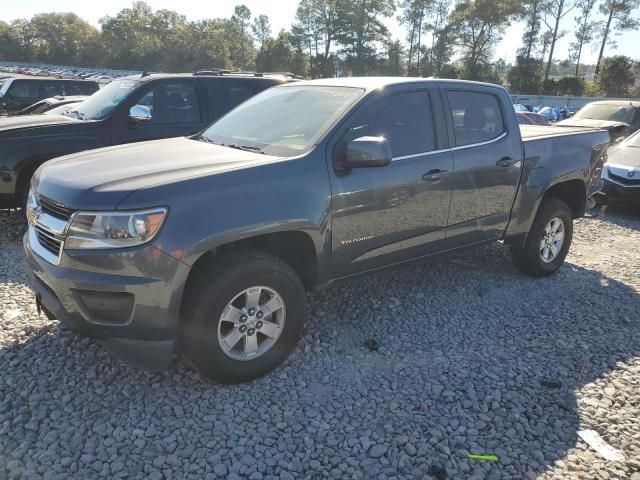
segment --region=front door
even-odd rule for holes
[[[334,276],[340,277],[402,261],[444,249],[445,229],[449,207],[451,191],[450,179],[453,166],[452,157],[442,136],[446,134],[439,125],[434,125],[434,110],[441,117],[442,105],[435,86],[411,91],[385,94],[372,104],[364,105],[348,123],[332,154],[340,156],[350,140],[365,136],[381,136],[389,140],[394,160],[385,167],[353,169],[349,171],[331,170],[332,206],[332,257]]]
[[[192,79],[165,79],[151,82],[147,87],[143,88],[114,116],[113,123],[112,138],[113,144],[119,144],[158,139],[191,135],[203,129],[205,125],[205,113],[201,111],[196,82]],[[149,120],[139,121],[133,120],[128,116],[130,107],[140,105],[147,107],[152,112]]]
[[[484,92],[480,86],[475,86],[472,92],[461,87],[449,87],[444,93],[450,114],[455,144],[453,148],[454,173],[452,181],[453,190],[447,232],[447,247],[452,248],[490,240],[501,237],[508,223],[523,165],[523,155],[520,135],[515,130],[519,125],[506,125],[510,116],[503,114],[503,108],[512,108],[511,104],[503,107],[495,88],[487,88]]]

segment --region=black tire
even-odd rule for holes
[[[230,384],[244,382],[263,376],[280,365],[294,348],[301,335],[306,315],[306,301],[305,290],[299,277],[293,269],[283,261],[266,253],[242,250],[211,261],[196,272],[186,295],[180,334],[183,351],[205,377],[217,383]],[[225,353],[218,340],[218,327],[224,309],[239,293],[254,286],[264,286],[274,290],[282,297],[286,314],[283,329],[275,342],[265,353],[254,359],[244,360],[235,359]]]
[[[520,246],[512,245],[511,250],[511,255],[514,265],[525,274],[537,277],[542,277],[550,275],[557,271],[563,263],[568,253],[571,244],[573,231],[573,220],[572,213],[568,205],[560,200],[551,198],[543,201],[537,213],[524,245]],[[545,235],[545,227],[554,218],[560,218],[564,225],[564,241],[557,256],[551,261],[547,263],[542,259],[540,252],[540,243]]]

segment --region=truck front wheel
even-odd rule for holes
[[[305,318],[306,306],[306,296],[301,280],[294,270],[282,260],[262,252],[244,251],[228,255],[199,270],[190,285],[191,291],[187,293],[185,315],[181,335],[184,351],[203,375],[215,382],[228,384],[246,381],[262,376],[280,365],[294,348],[301,334]]]
[[[548,276],[555,272],[563,263],[569,250],[572,239],[573,229],[573,218],[569,206],[563,201],[551,198],[543,201],[537,213],[524,245],[520,246],[512,245],[511,250],[511,255],[515,266],[521,271],[526,274],[538,277]]]

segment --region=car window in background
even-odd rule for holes
[[[11,95],[15,98],[38,98],[40,95],[38,86],[37,82],[25,81],[17,81],[13,82],[12,86],[9,91]]]
[[[136,101],[136,104],[147,106],[150,109],[152,117],[149,123],[158,124],[172,124],[201,122],[201,114],[198,99],[194,83],[186,81],[174,81],[169,83],[165,82],[157,83],[153,88]]]
[[[485,93],[449,90],[447,94],[452,115],[457,147],[492,140],[504,132],[504,125],[498,99],[494,95]]]
[[[141,82],[134,80],[118,80],[111,83],[99,90],[77,106],[74,110],[84,119],[91,119],[95,120],[105,118],[127,97],[139,86]]]
[[[376,104],[369,110],[358,115],[351,126],[343,143],[364,136],[381,136],[388,140],[394,157],[417,154],[435,150],[435,137],[433,120],[429,98],[427,92],[415,91],[417,92],[398,93],[385,98]]]
[[[632,106],[609,104],[599,104],[593,103],[587,105],[578,111],[573,117],[576,119],[589,119],[615,121],[631,124],[633,121],[635,110]]]
[[[54,97],[58,95],[62,95],[63,93],[62,85],[58,82],[52,82],[42,82],[41,84],[42,96],[46,98]]]
[[[207,86],[207,91],[213,117],[213,121],[217,119],[254,95],[256,91],[246,83],[241,81],[226,79],[211,79],[206,82]]]
[[[86,95],[90,95],[97,91],[99,88],[96,84],[90,83],[71,83],[64,85],[64,96]]]
[[[365,90],[358,88],[319,86],[289,86],[270,88],[249,99],[208,128],[201,137],[215,143],[262,151],[267,154],[276,156],[287,157],[298,155],[311,148],[337,118],[339,118]]]

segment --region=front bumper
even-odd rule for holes
[[[633,207],[636,206],[640,206],[640,187],[624,186],[608,180],[604,180],[604,184],[600,192],[605,196],[607,203],[618,204],[622,204]]]
[[[156,370],[166,369],[169,365],[175,342],[183,288],[188,274],[187,266],[152,245],[120,252],[98,252],[75,254],[62,253],[60,264],[55,265],[45,260],[32,250],[28,231],[23,240],[26,259],[26,270],[36,295],[44,309],[70,329],[97,339],[101,345],[123,360],[141,367]]]

